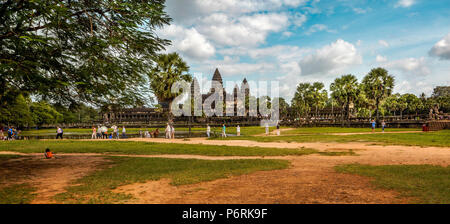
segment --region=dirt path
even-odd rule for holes
[[[353,149],[358,155],[354,156],[322,156],[317,154],[302,156],[273,156],[267,157],[180,155],[137,155],[82,153],[58,154],[58,159],[52,160],[46,160],[42,158],[42,153],[32,154],[25,154],[10,152],[0,152],[2,154],[28,155],[21,158],[8,160],[0,163],[0,185],[15,183],[31,183],[38,188],[37,195],[33,203],[53,203],[52,197],[58,193],[64,192],[65,187],[70,186],[71,182],[93,171],[108,161],[103,156],[158,157],[170,158],[209,159],[221,160],[228,159],[285,159],[290,161],[292,165],[288,169],[272,171],[261,171],[249,174],[189,185],[177,186],[170,185],[170,180],[166,179],[133,184],[119,187],[115,192],[125,192],[134,195],[136,199],[130,200],[125,203],[407,203],[409,199],[399,198],[397,192],[379,189],[375,189],[370,183],[370,178],[334,172],[334,165],[355,163],[375,165],[396,164],[429,164],[445,166],[450,165],[450,148],[438,147],[392,146],[370,145],[366,143],[299,143],[255,142],[244,140],[235,140],[231,141],[196,139],[185,141],[181,139],[126,139],[134,141],[147,141],[167,143],[200,144],[289,148],[298,148],[303,147],[317,149],[321,151],[337,151]]]
[[[14,184],[29,184],[37,189],[35,192],[36,196],[31,203],[34,204],[38,204],[55,203],[52,197],[59,193],[65,192],[64,188],[70,186],[72,182],[84,176],[97,169],[98,166],[105,164],[107,160],[101,157],[82,155],[84,156],[72,156],[68,155],[60,156],[56,159],[47,160],[43,158],[43,154],[39,152],[39,155],[32,155],[28,154],[27,156],[0,162],[0,186],[8,186]]]

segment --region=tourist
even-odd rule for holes
[[[101,130],[100,126],[97,126],[97,139],[100,139],[102,137]]]
[[[268,135],[269,135],[269,127],[268,122],[266,122],[265,127],[265,134]]]
[[[92,128],[92,134],[91,139],[96,139],[97,137],[97,130],[94,125]]]
[[[166,139],[170,139],[171,137],[171,128],[169,124],[168,122],[165,130]]]
[[[119,139],[119,133],[118,128],[115,124],[112,128],[113,130],[113,137],[116,137],[114,138]]]
[[[123,126],[122,131],[122,138],[126,138],[126,131],[125,126]]]
[[[13,130],[11,126],[9,126],[7,133],[7,140],[12,140],[13,132]]]
[[[46,149],[44,154],[46,159],[50,159],[55,158],[53,154],[50,150],[51,149],[47,148]]]
[[[173,125],[171,125],[171,138],[174,139],[175,139],[175,130]]]
[[[238,124],[236,128],[237,134],[237,136],[240,136],[240,127]]]
[[[222,137],[226,137],[225,138],[227,137],[226,132],[226,127],[224,122],[222,129]]]
[[[150,134],[148,130],[147,129],[144,133],[145,138],[151,138]]]
[[[384,120],[383,119],[381,126],[382,124],[382,132],[384,132],[386,124]]]
[[[278,122],[277,121],[277,126],[276,127],[277,131],[277,135],[280,136],[280,126]]]
[[[208,139],[210,137],[210,133],[211,129],[208,123],[207,126],[206,132]]]
[[[62,128],[58,127],[57,128],[57,134],[56,139],[60,138],[63,139],[63,132]]]
[[[0,140],[4,140],[4,137],[3,126],[0,130]]]
[[[375,132],[376,123],[374,119],[372,119],[371,123],[372,133]]]

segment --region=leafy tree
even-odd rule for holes
[[[156,64],[148,75],[151,82],[150,84],[150,88],[160,103],[163,102],[168,103],[169,109],[169,120],[171,120],[172,116],[171,106],[173,101],[180,93],[172,93],[171,90],[172,86],[175,82],[185,80],[183,81],[191,82],[192,78],[190,74],[188,74],[189,68],[188,66],[177,53],[173,53],[165,54],[158,55],[154,60]]]
[[[339,78],[336,78],[334,82],[330,86],[331,93],[331,97],[333,98],[342,105],[342,111],[345,111],[347,120],[349,120],[350,116],[350,104],[355,104],[358,96],[360,94],[360,90],[357,78],[349,73],[348,75],[344,75]]]
[[[310,90],[309,90],[312,95],[313,106],[315,107],[316,117],[318,117],[318,111],[319,109],[323,109],[325,107],[328,97],[327,91],[324,88],[324,84],[320,82],[315,82],[310,86]]]
[[[280,97],[278,99],[279,104],[279,108],[280,118],[284,118],[288,116],[290,107],[289,105],[284,98]]]
[[[2,110],[1,119],[3,124],[4,123],[10,125],[14,125],[20,127],[27,127],[33,124],[33,121],[29,106],[29,104],[31,101],[30,99],[25,97],[21,94],[20,94],[15,97],[13,101],[6,110]]]
[[[402,101],[406,102],[406,109],[408,110],[408,114],[413,114],[414,112],[417,116],[418,112],[417,111],[422,109],[423,107],[423,105],[421,101],[416,95],[407,93],[409,94],[404,94],[401,96],[404,100]]]
[[[384,101],[382,106],[390,113],[393,112],[394,117],[396,115],[396,111],[398,111],[400,106],[399,104],[400,94],[394,94],[386,98],[386,100]]]
[[[387,70],[383,68],[375,68],[370,71],[363,79],[362,84],[366,95],[368,99],[372,99],[375,103],[376,113],[376,119],[379,123],[379,107],[381,102],[386,98],[391,95],[394,87],[394,77],[391,75],[389,75]]]
[[[53,124],[57,123],[62,120],[62,114],[57,111],[56,110],[56,109],[46,102],[44,101],[40,101],[42,102],[35,102],[31,103],[30,109],[32,116],[34,125],[41,126],[44,124]]]
[[[100,105],[123,96],[138,100],[140,96],[134,87],[145,84],[145,74],[149,67],[148,61],[167,45],[170,41],[159,38],[155,33],[155,29],[172,21],[164,11],[164,0],[140,1],[136,0],[124,1],[116,1],[44,0],[22,1],[5,0],[0,2],[0,72],[0,102],[6,101],[5,95],[12,90],[25,94],[29,93],[40,99],[67,105],[79,102],[92,102]]]

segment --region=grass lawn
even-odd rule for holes
[[[37,130],[26,130],[21,132],[21,135],[29,136],[38,135],[56,135],[56,129],[41,129]],[[241,128],[241,135],[250,135],[261,134],[265,132],[265,128],[258,126],[246,126]],[[92,134],[92,129],[88,128],[69,128],[65,129],[63,133],[73,135],[88,135]],[[150,130],[154,130],[157,128],[126,128],[127,134],[136,134],[140,131]],[[204,127],[195,127],[191,128],[191,131],[196,132],[206,132],[206,126]],[[236,127],[235,126],[231,127],[227,127],[226,131],[230,134],[236,134]],[[211,127],[211,132],[221,133],[222,129],[221,127]],[[189,131],[189,127],[175,127],[175,131]],[[160,132],[164,132],[165,127],[159,127]],[[108,127],[108,133],[112,132],[112,129]],[[275,130],[274,126],[269,128],[271,131]],[[122,129],[120,126],[119,131],[121,134]]]
[[[341,165],[334,168],[339,172],[348,173],[361,175],[373,178],[373,184],[378,187],[397,191],[401,193],[401,196],[417,198],[417,201],[412,201],[415,203],[435,203],[450,204],[450,167],[446,167],[427,165],[390,165],[376,166],[353,164],[348,165]]]
[[[317,134],[338,133],[362,133],[366,132],[369,133],[372,131],[369,127],[367,128],[351,128],[343,127],[345,128],[335,127],[305,127],[303,128],[298,128],[291,130],[283,131],[283,134]],[[387,128],[386,127],[385,132],[390,132],[409,131],[421,131],[421,129],[409,128]],[[377,128],[374,132],[382,132],[381,128]]]
[[[424,146],[450,147],[450,130],[443,130],[438,132],[416,133],[396,133],[382,134],[382,133],[350,135],[335,135],[313,134],[283,136],[252,136],[232,137],[226,138],[229,140],[237,139],[242,140],[244,139],[262,142],[359,142],[372,142],[390,145]]]
[[[65,203],[119,203],[124,202],[133,197],[131,195],[121,194],[111,192],[111,190],[123,185],[154,180],[158,180],[162,178],[170,178],[172,185],[180,185],[197,183],[205,181],[209,181],[234,175],[239,175],[253,172],[261,170],[268,170],[283,169],[289,167],[289,162],[282,160],[228,160],[219,161],[187,159],[144,158],[126,158],[110,157],[114,164],[111,168],[102,169],[82,178],[74,183],[78,185],[67,188],[67,192],[60,194],[55,197],[58,202]]]
[[[17,184],[12,186],[4,187],[0,188],[0,204],[26,204],[30,203],[33,199],[35,195],[31,193],[37,189],[26,184]]]
[[[61,141],[55,140],[28,140],[26,141],[0,141],[0,151],[10,151],[26,153],[43,153],[47,147],[56,153],[104,153],[127,154],[144,154],[148,155],[165,154],[190,154],[197,155],[220,156],[265,156],[302,155],[317,152],[312,149],[301,148],[297,149],[275,148],[249,147],[224,146],[193,144],[175,144],[161,143],[143,142],[121,141],[88,141],[66,140]]]

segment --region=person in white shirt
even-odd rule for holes
[[[118,128],[115,124],[112,128],[113,128],[113,136],[115,136],[118,140],[119,138],[119,133]]]
[[[125,126],[123,126],[122,131],[122,138],[126,138],[126,131]]]
[[[269,126],[267,122],[265,126],[265,131],[266,135],[269,135]]]
[[[165,130],[166,138],[169,139],[171,138],[171,128],[169,124],[168,122]]]
[[[210,137],[210,133],[211,129],[208,123],[207,126],[206,132],[208,139]]]
[[[236,129],[237,131],[237,136],[240,136],[240,127],[238,124]]]

